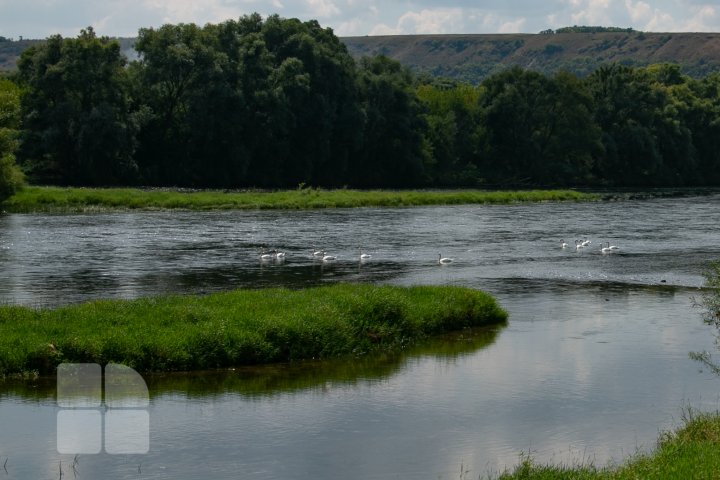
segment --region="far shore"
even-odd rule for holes
[[[440,190],[371,190],[300,188],[292,190],[263,191],[190,190],[186,189],[98,188],[34,186],[27,186],[0,205],[0,211],[11,213],[68,213],[121,210],[165,210],[169,209],[204,210],[316,209],[370,207],[402,207],[436,205],[481,204],[508,204],[526,202],[592,201],[601,199],[599,194],[584,193],[573,190],[517,190],[495,191],[472,189]]]

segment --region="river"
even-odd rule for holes
[[[473,478],[514,466],[524,453],[540,462],[609,464],[654,447],[659,432],[681,425],[685,409],[715,410],[720,408],[720,379],[687,356],[690,351],[714,350],[714,329],[701,323],[700,310],[693,307],[707,262],[720,258],[720,194],[589,203],[546,203],[493,206],[452,206],[305,211],[138,212],[77,215],[0,215],[0,303],[53,306],[100,298],[128,298],[165,293],[204,293],[238,287],[299,286],[341,281],[367,281],[398,284],[451,284],[483,289],[494,295],[511,316],[506,327],[456,334],[393,356],[199,373],[145,376],[149,387],[150,451],[144,455],[80,455],[73,473],[74,457],[56,452],[56,419],[58,412],[52,380],[0,384],[0,479],[59,478],[59,471],[82,478],[414,479]],[[259,261],[262,248],[286,251],[284,263]],[[311,258],[315,247],[339,257],[328,265]],[[620,248],[610,255],[598,251],[605,240]],[[593,243],[578,253],[573,240],[588,239]],[[437,265],[438,254],[455,259],[451,265]],[[367,263],[357,261],[360,250],[373,256]],[[563,238],[571,247],[559,248]]]

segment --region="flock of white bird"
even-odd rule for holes
[[[263,249],[260,254],[260,259],[263,262],[278,261],[284,261],[286,254],[275,249],[269,252]],[[332,262],[338,260],[337,256],[329,254],[324,250],[320,250],[312,249],[312,257],[316,260],[324,262]],[[611,245],[609,241],[601,243],[599,252],[603,254],[615,253],[619,250],[619,246]],[[574,240],[574,248],[576,252],[580,252],[587,248],[589,248],[592,242],[588,239],[578,240]],[[442,254],[438,253],[437,265],[446,265],[452,263],[454,260],[448,257],[443,257]],[[364,253],[360,249],[358,260],[361,262],[365,262],[371,259],[372,255]],[[561,240],[561,249],[567,249],[571,247],[565,240]]]
[[[263,262],[280,261],[284,261],[286,254],[283,252],[277,250],[267,251],[263,249],[260,254],[260,260]],[[324,262],[332,262],[338,259],[337,256],[329,254],[324,250],[317,250],[313,249],[312,256],[316,260]],[[438,252],[438,264],[443,265],[454,262],[452,258],[444,257]],[[360,251],[358,259],[361,262],[365,262],[371,259],[372,255]]]
[[[601,247],[599,251],[604,254],[613,253],[619,250],[619,246],[611,245],[609,241],[607,242],[603,242],[599,245]],[[589,247],[592,242],[588,239],[578,240],[576,239],[574,242],[575,251],[579,252],[588,247]],[[570,246],[565,240],[561,240],[561,249],[566,249]]]

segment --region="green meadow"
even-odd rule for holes
[[[347,189],[327,190],[311,188],[300,188],[293,190],[269,191],[237,191],[205,190],[195,191],[163,189],[111,188],[74,188],[27,186],[1,204],[4,211],[18,213],[41,212],[79,212],[124,209],[175,209],[198,210],[229,209],[304,209],[370,207],[388,207],[467,204],[506,204],[520,202],[563,201],[585,201],[599,199],[597,195],[582,193],[571,190],[532,190],[510,191],[456,190],[425,191],[421,190],[355,190]]]

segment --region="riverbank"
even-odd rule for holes
[[[560,201],[587,201],[600,199],[599,195],[583,193],[572,190],[539,190],[505,191],[461,190],[429,191],[415,190],[351,190],[347,189],[327,190],[308,188],[270,192],[258,191],[185,190],[118,188],[71,188],[27,186],[3,203],[2,210],[13,213],[32,213],[37,212],[64,213],[126,209],[176,209],[199,210],[232,209],[299,209],[418,206],[429,205],[478,204],[505,204],[521,202]]]
[[[278,289],[240,290],[203,296],[167,296],[128,300],[96,301],[53,309],[35,309],[17,306],[0,306],[0,376],[36,373],[53,373],[57,365],[64,362],[121,363],[141,371],[162,371],[191,370],[366,354],[372,351],[401,349],[426,336],[464,328],[504,322],[508,316],[488,294],[468,288],[427,286],[405,287],[358,284],[338,284],[297,290]]]
[[[655,452],[635,455],[617,467],[598,468],[592,465],[562,466],[541,465],[536,463],[530,458],[523,458],[518,466],[512,471],[500,475],[497,480],[535,479],[552,480],[568,479],[581,480],[611,479],[615,480],[654,479],[684,479],[717,478],[720,471],[720,414],[696,414],[690,413],[683,426],[676,431],[664,433],[660,436]]]

